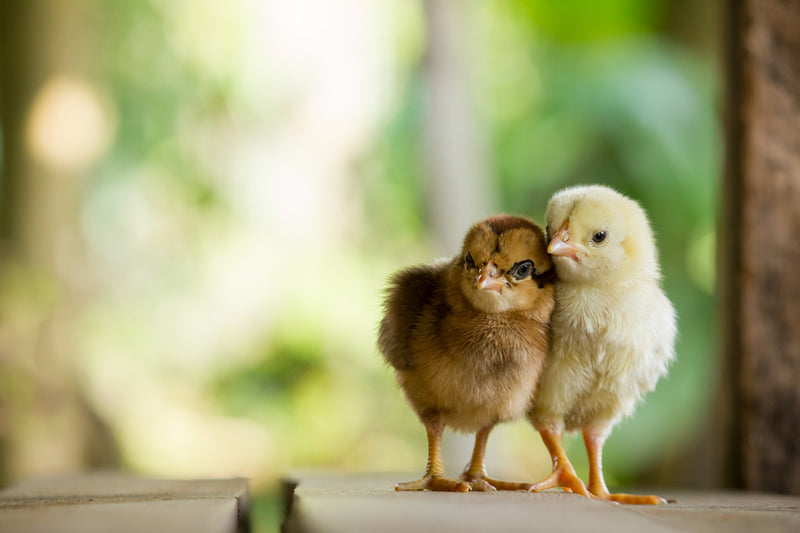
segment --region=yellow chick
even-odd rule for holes
[[[582,186],[559,191],[550,201],[546,215],[549,244],[557,275],[552,327],[551,351],[529,419],[540,433],[553,461],[553,473],[532,488],[539,491],[558,485],[580,494],[622,503],[655,504],[663,502],[660,497],[609,493],[602,473],[602,447],[612,428],[625,416],[631,414],[637,401],[654,388],[675,356],[676,319],[674,309],[660,287],[660,275],[654,239],[645,213],[636,202],[605,186]],[[561,435],[565,431],[582,431],[590,468],[588,489],[577,476],[561,445]]]
[[[547,252],[544,232],[533,221],[520,217],[498,215],[475,224],[467,234],[461,252],[451,260],[402,270],[393,277],[385,301],[385,315],[380,326],[378,345],[386,360],[395,370],[398,382],[427,432],[429,448],[427,470],[420,480],[395,485],[396,490],[486,491],[499,490],[529,490],[532,484],[500,481],[489,478],[485,472],[484,456],[489,433],[497,423],[523,417],[528,409],[547,355],[549,318],[553,307],[552,262]],[[462,432],[476,433],[475,448],[469,465],[460,480],[445,476],[441,453],[441,439],[445,425]]]

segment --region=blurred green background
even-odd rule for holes
[[[613,434],[605,451],[608,484],[706,484],[714,481],[688,459],[697,455],[714,399],[719,363],[715,338],[715,228],[721,159],[720,108],[720,3],[658,0],[481,1],[349,0],[322,1],[190,0],[18,0],[0,6],[0,140],[0,479],[4,485],[27,476],[92,468],[120,468],[148,475],[183,477],[248,476],[252,481],[257,531],[274,529],[279,519],[278,479],[291,468],[419,472],[424,469],[426,438],[374,346],[382,289],[389,274],[403,266],[453,254],[469,224],[492,212],[512,212],[542,221],[548,198],[562,186],[603,182],[639,200],[649,212],[660,249],[665,289],[679,312],[678,359],[669,376]],[[490,442],[489,472],[534,481],[550,471],[547,454],[530,425],[520,422],[497,429]],[[447,468],[458,471],[468,459],[470,439],[447,434],[445,448]],[[587,472],[581,441],[567,441],[580,475]]]

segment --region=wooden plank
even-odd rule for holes
[[[172,500],[168,501],[138,502],[105,502],[101,504],[66,505],[50,505],[38,508],[28,507],[0,511],[0,532],[49,533],[109,533],[236,533],[236,510],[232,502],[221,500],[202,501],[198,500]]]
[[[0,532],[10,531],[142,532],[239,533],[249,531],[248,494],[247,481],[242,479],[200,480],[154,480],[113,473],[99,473],[74,476],[34,479],[26,481],[0,492]]]
[[[293,487],[282,529],[284,533],[333,533],[359,531],[379,531],[383,533],[417,531],[457,531],[461,533],[495,531],[511,532],[546,531],[640,532],[719,531],[722,526],[727,532],[772,531],[800,531],[800,497],[739,493],[695,493],[664,491],[663,495],[678,502],[660,506],[625,506],[558,491],[538,493],[512,492],[480,493],[440,493],[428,492],[398,493],[391,489],[393,482],[410,478],[411,474],[313,475],[300,475],[286,482],[289,487]]]
[[[741,0],[732,2],[733,15],[730,29],[731,74],[729,92],[728,222],[726,243],[732,250],[729,276],[725,289],[731,311],[728,331],[737,391],[741,478],[746,488],[800,494],[800,441],[797,437],[800,426],[800,311],[800,276],[796,273],[800,260],[800,2],[776,0]]]

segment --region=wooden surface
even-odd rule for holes
[[[142,479],[124,475],[106,473],[54,478],[34,479],[0,491],[0,532],[133,532],[241,533],[249,530],[248,515],[248,490],[246,481],[242,479],[182,481]]]
[[[783,0],[738,0],[731,2],[728,107],[727,217],[725,223],[723,270],[729,267],[724,289],[728,311],[729,352],[733,363],[734,396],[739,448],[732,464],[741,466],[741,482],[750,489],[800,494],[800,442],[797,437],[800,420],[800,278],[797,271],[800,260],[800,2]]]
[[[313,475],[296,476],[286,480],[287,508],[283,528],[283,533],[337,533],[366,531],[393,532],[492,532],[538,531],[646,532],[707,531],[745,532],[800,531],[800,498],[791,496],[738,493],[694,493],[675,491],[658,491],[661,496],[677,499],[677,503],[654,507],[624,506],[557,491],[540,493],[511,492],[458,494],[429,492],[399,493],[392,490],[392,483],[412,479],[409,474]]]

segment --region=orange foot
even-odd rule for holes
[[[489,477],[484,473],[472,474],[465,472],[461,477],[462,480],[468,483],[473,491],[491,492],[492,491],[514,491],[519,490],[530,491],[534,484],[529,483],[511,482],[496,480]]]
[[[641,505],[658,505],[667,503],[667,501],[659,496],[651,495],[636,495],[620,493],[611,494],[606,489],[593,487],[590,491],[595,498],[626,504]]]
[[[471,490],[470,484],[460,480],[453,479],[443,475],[427,475],[418,480],[409,482],[399,483],[394,486],[395,491],[420,491],[425,490],[455,492],[467,492]]]
[[[592,496],[586,488],[584,484],[576,474],[573,467],[568,463],[559,466],[545,479],[533,485],[530,490],[533,492],[537,492],[557,486],[562,487],[565,491],[574,493],[589,497]]]

